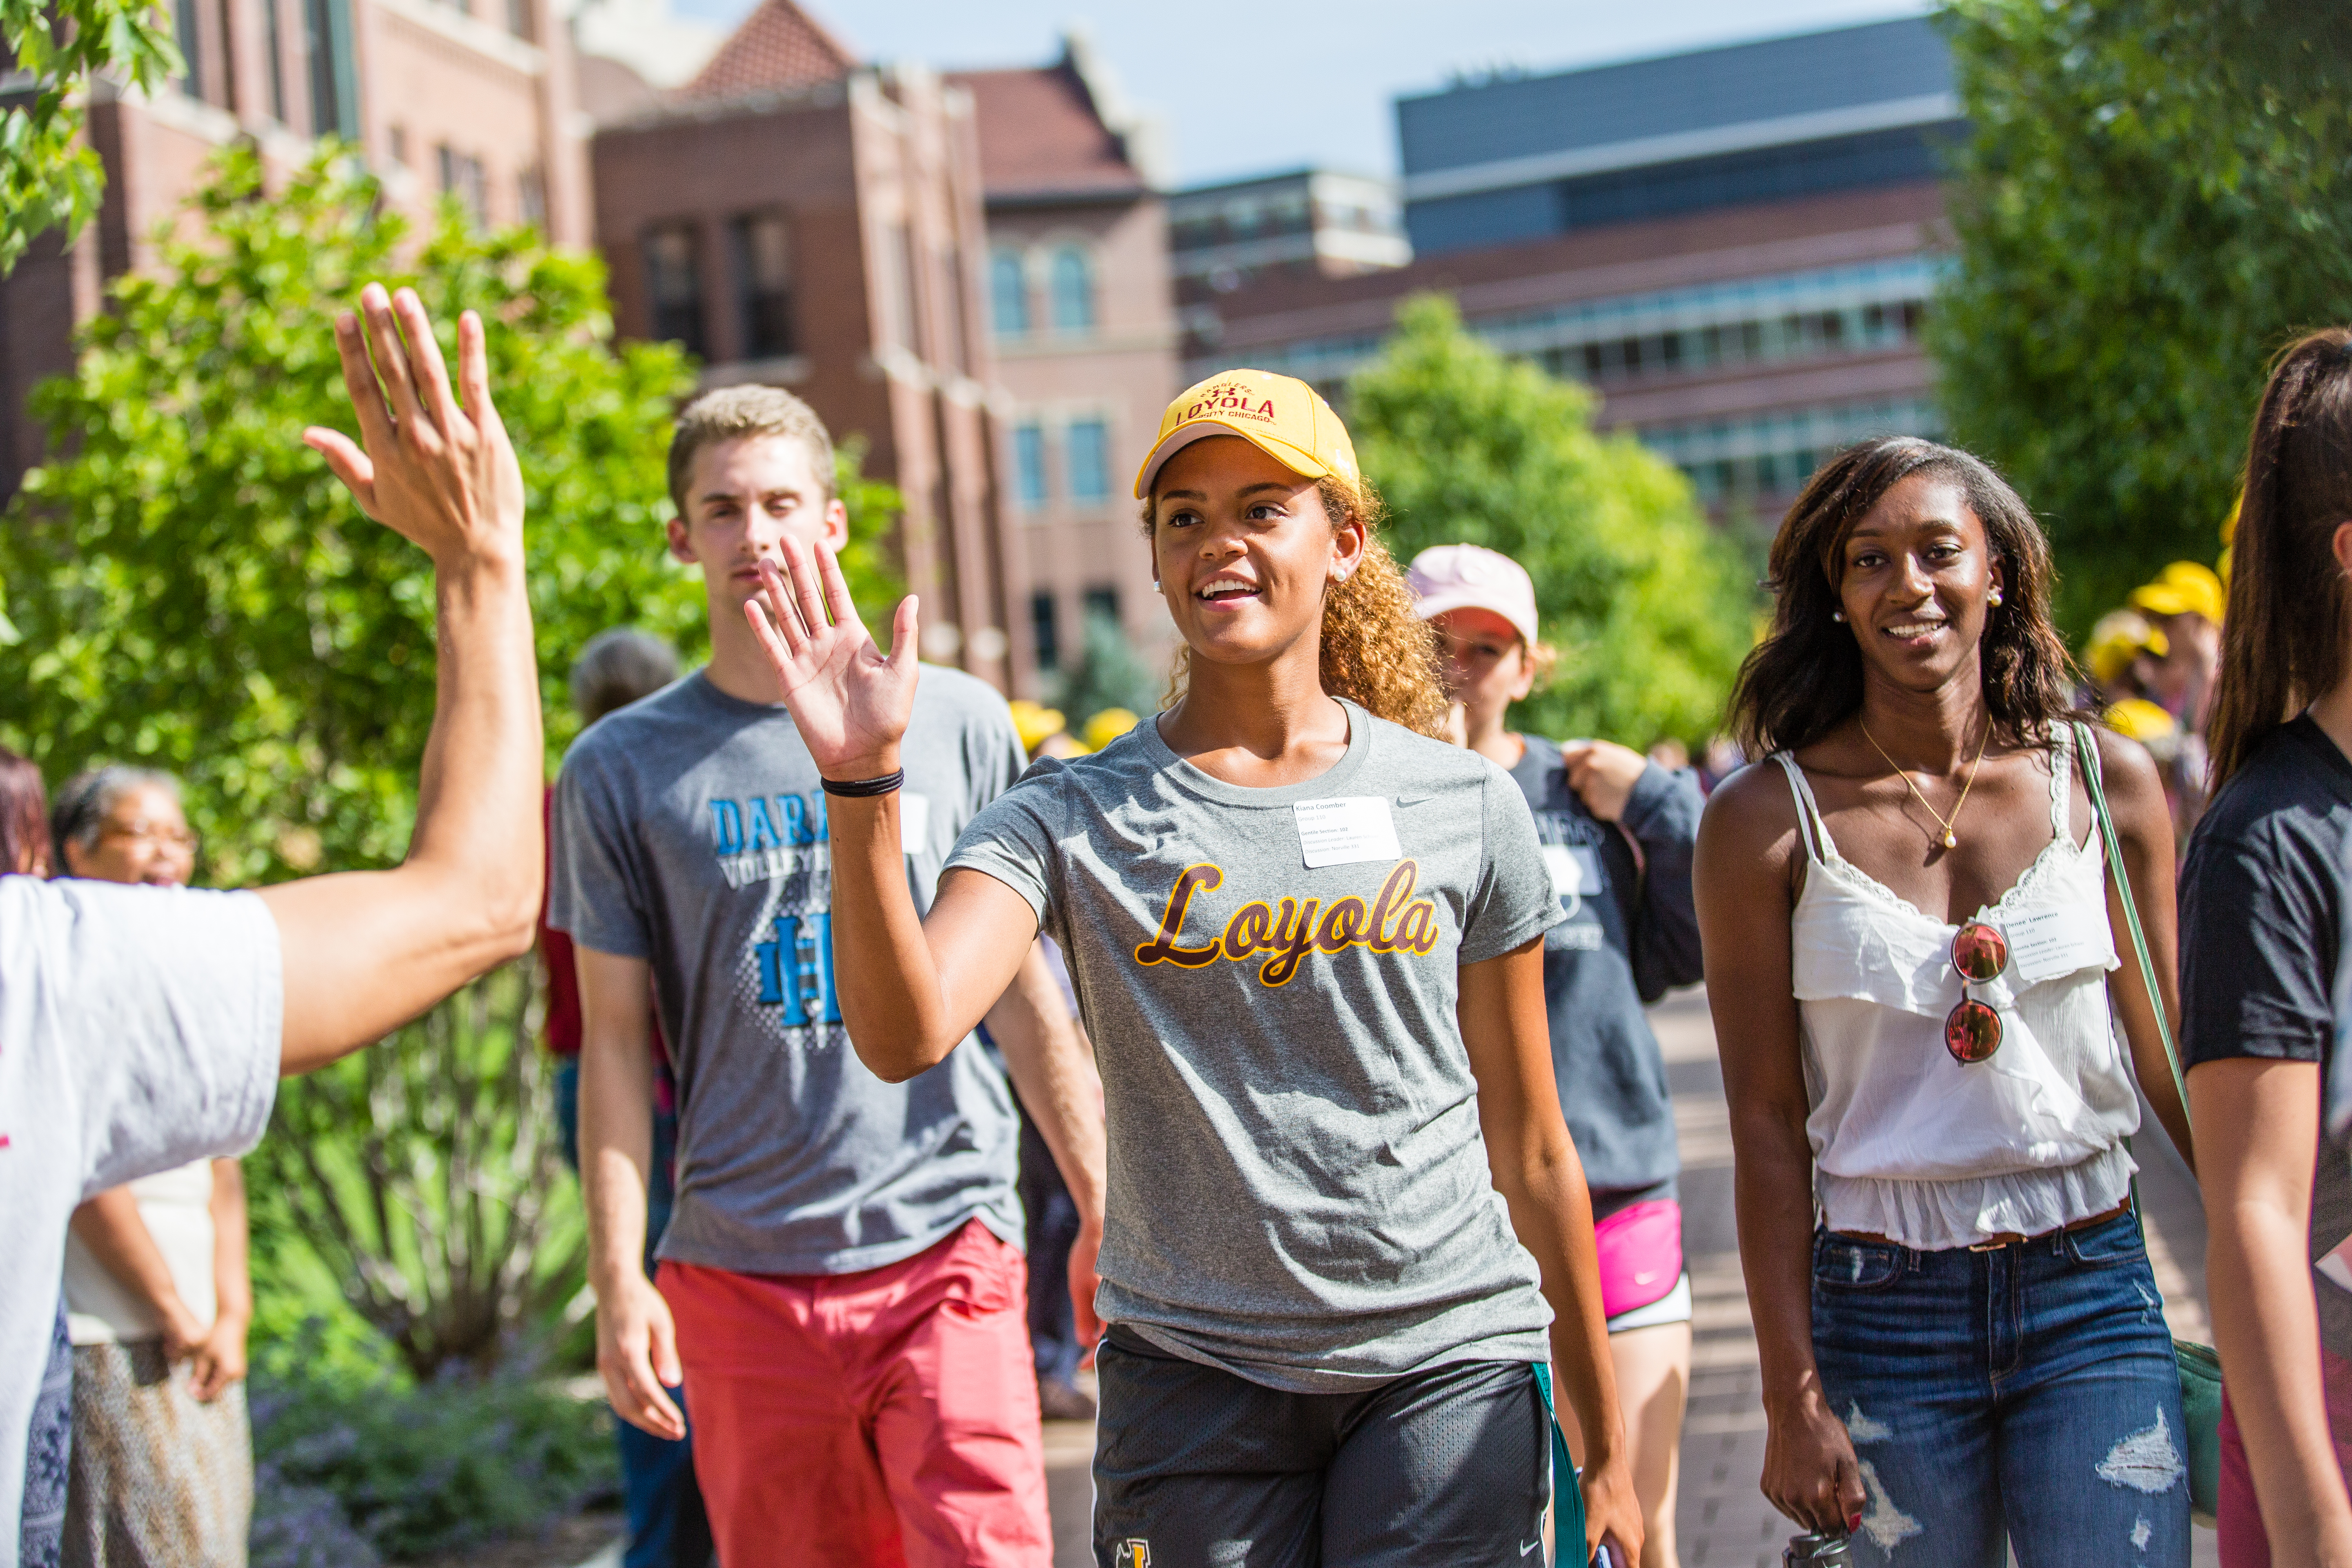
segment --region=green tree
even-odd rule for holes
[[[152,92],[185,68],[172,38],[165,13],[151,0],[0,0],[0,76],[12,65],[27,79],[0,100],[0,278],[7,275],[32,239],[49,227],[63,224],[68,241],[98,210],[104,174],[99,157],[82,140],[88,100],[100,73]]]
[[[1553,737],[1596,736],[1644,748],[1662,735],[1700,741],[1717,725],[1732,674],[1751,640],[1755,607],[1736,543],[1708,524],[1681,474],[1625,435],[1601,437],[1591,428],[1592,394],[1504,356],[1465,331],[1451,300],[1425,294],[1404,302],[1384,355],[1349,382],[1349,423],[1362,467],[1391,507],[1390,544],[1402,563],[1433,543],[1475,542],[1513,557],[1532,575],[1545,637],[1563,656],[1552,681],[1513,710],[1513,723]]]
[[[53,780],[100,758],[169,768],[185,778],[208,880],[226,887],[398,861],[415,822],[415,782],[435,703],[435,589],[425,556],[363,517],[298,436],[310,423],[355,429],[330,328],[366,279],[413,283],[445,331],[470,307],[488,323],[492,386],[522,461],[530,514],[529,562],[551,763],[576,729],[565,686],[571,658],[595,631],[632,623],[702,650],[702,593],[664,549],[666,444],[673,402],[692,387],[691,366],[670,345],[614,345],[598,260],[548,247],[532,230],[469,231],[452,206],[431,234],[413,237],[365,174],[331,148],[272,194],[251,151],[230,150],[192,204],[201,233],[160,240],[161,266],[116,283],[109,310],[86,329],[75,374],[43,385],[33,401],[54,442],[0,529],[0,569],[16,642],[0,694],[0,741],[33,756]],[[318,1253],[346,1300],[423,1373],[455,1356],[486,1365],[503,1341],[578,1289],[577,1210],[555,1154],[527,963],[471,986],[383,1046],[286,1088],[260,1155],[257,1217],[278,1217]],[[854,442],[841,474],[853,510],[852,582],[872,599],[887,596],[873,554],[897,496],[857,476]]]
[[[2268,357],[2296,331],[2344,319],[2352,303],[2352,40],[2340,8],[2314,0],[1958,0],[1945,16],[1972,136],[1957,153],[1953,210],[1960,254],[1930,318],[1943,403],[1957,439],[2000,464],[2049,527],[2063,574],[2061,612],[2077,632],[2171,558],[2215,559]]]

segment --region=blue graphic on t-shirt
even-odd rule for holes
[[[842,1017],[835,986],[829,912],[812,911],[803,915],[779,915],[773,918],[774,940],[753,944],[761,978],[760,1003],[783,1007],[783,1022],[788,1027],[809,1023],[839,1023]]]
[[[714,854],[721,859],[740,854],[784,847],[812,845],[825,837],[823,795],[780,795],[773,797],[774,812],[771,813],[770,797],[755,796],[745,802],[716,797],[709,802],[715,830]]]
[[[789,908],[771,918],[772,939],[751,943],[759,980],[758,1002],[782,1009],[778,1023],[786,1029],[842,1022],[834,980],[829,908],[829,866],[820,844],[826,835],[823,796],[779,795],[710,799],[714,854],[731,888],[783,882],[779,896]]]

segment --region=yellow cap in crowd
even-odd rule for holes
[[[1135,728],[1140,721],[1136,713],[1124,708],[1115,707],[1100,710],[1089,718],[1084,726],[1081,738],[1091,750],[1099,751]]]
[[[2103,685],[2111,685],[2127,670],[2133,659],[2143,652],[2160,658],[2168,654],[2168,639],[2161,629],[2149,624],[2141,615],[2131,609],[2110,611],[2094,626],[2084,659],[2095,679]]]
[[[2130,595],[2129,605],[2144,613],[2160,616],[2196,614],[2219,626],[2223,618],[2224,595],[2221,580],[2211,569],[2195,562],[2179,561],[2167,565],[2155,581],[2141,586]]]
[[[1066,728],[1066,718],[1062,712],[1028,699],[1014,699],[1009,704],[1024,750],[1034,753],[1044,741]]]
[[[1176,451],[1196,440],[1211,436],[1234,435],[1243,437],[1293,471],[1311,480],[1335,476],[1353,484],[1360,471],[1348,431],[1328,404],[1307,382],[1255,369],[1238,369],[1213,375],[1180,395],[1165,410],[1156,443],[1137,472],[1134,498],[1146,499],[1158,471]]]
[[[2158,705],[2145,699],[2130,698],[2113,704],[2106,711],[2106,721],[2118,733],[2145,744],[2171,735],[2178,731],[2178,722],[2174,716]]]

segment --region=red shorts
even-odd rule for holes
[[[845,1275],[752,1275],[664,1261],[656,1281],[673,1313],[694,1430],[694,1460],[720,1561],[731,1568],[812,1563],[852,1568],[1052,1568],[1035,1372],[1025,1320],[1024,1258],[975,1220],[920,1254],[894,1265]]]

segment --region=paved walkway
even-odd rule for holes
[[[1695,1346],[1676,1521],[1682,1568],[1778,1568],[1780,1548],[1793,1530],[1757,1490],[1766,1438],[1754,1341],[1738,1257],[1732,1192],[1728,1117],[1704,996],[1690,991],[1669,998],[1651,1012],[1668,1068],[1681,1140],[1686,1253],[1695,1289]],[[2137,1140],[2151,1262],[2176,1335],[2210,1343],[2203,1292],[2204,1224],[2196,1189],[2159,1132]],[[1093,1428],[1084,1423],[1049,1423],[1046,1453],[1056,1544],[1055,1568],[1083,1568],[1091,1563],[1087,1529]],[[2214,1568],[2218,1562],[2211,1531],[2197,1530],[2192,1568]]]

